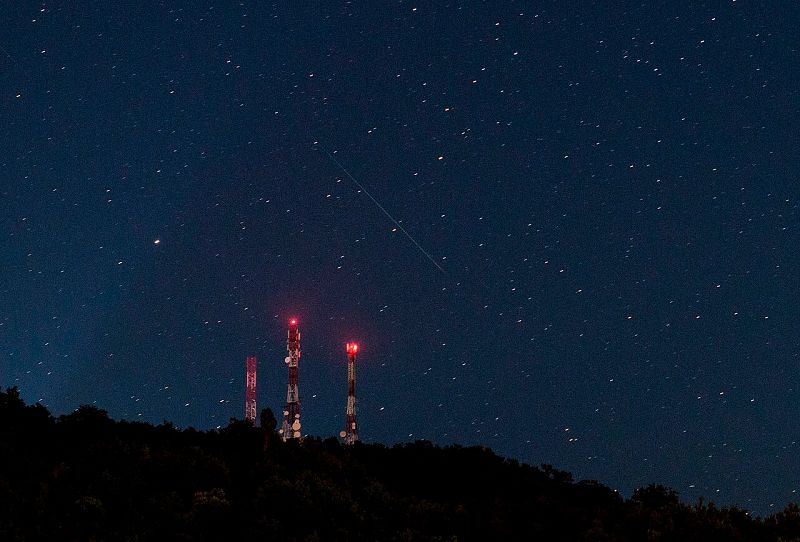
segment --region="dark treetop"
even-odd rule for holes
[[[236,419],[219,431],[178,430],[168,422],[157,426],[139,422],[114,422],[105,411],[89,405],[54,420],[42,405],[25,406],[15,387],[0,393],[0,417],[5,437],[0,443],[0,533],[2,541],[57,540],[221,541],[265,538],[278,541],[463,541],[514,540],[583,541],[767,542],[800,540],[800,509],[794,504],[767,518],[755,518],[738,507],[721,507],[701,500],[693,505],[682,503],[672,489],[652,484],[639,489],[627,500],[604,485],[588,481],[574,482],[570,474],[546,465],[538,468],[499,457],[486,448],[453,446],[439,448],[426,441],[388,447],[378,444],[342,446],[336,438],[292,440],[284,444],[275,431],[277,421],[269,408],[261,412],[261,430]]]

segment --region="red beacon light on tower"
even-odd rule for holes
[[[358,349],[358,344],[356,343],[347,343],[346,346],[346,350],[348,354],[353,354],[357,353]]]
[[[295,318],[291,318],[289,321],[290,325],[295,326],[293,325],[297,325],[297,319]]]

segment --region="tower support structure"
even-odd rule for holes
[[[284,418],[279,433],[283,441],[301,438],[300,404],[298,382],[298,366],[301,353],[300,346],[300,333],[297,319],[292,317],[289,321],[287,340],[287,355],[284,360],[288,367],[288,384],[286,405],[283,412]]]
[[[358,351],[358,343],[347,343],[346,348],[348,359],[348,393],[346,411],[345,429],[339,434],[343,439],[345,444],[350,445],[359,440],[356,413],[356,398],[355,394],[356,374],[356,355]]]
[[[256,401],[256,368],[257,362],[255,356],[248,356],[246,359],[246,386],[245,409],[245,419],[251,421],[254,425],[256,422],[256,414],[257,410]]]

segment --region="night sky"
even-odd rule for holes
[[[286,395],[286,323],[296,315],[303,336],[300,381],[304,433],[326,437],[343,429],[346,394],[346,341],[358,340],[358,413],[362,440],[388,443],[427,438],[438,444],[479,444],[532,464],[549,463],[625,493],[652,482],[673,486],[688,502],[699,496],[769,514],[800,498],[800,211],[798,6],[791,2],[420,2],[127,2],[69,2],[66,6],[6,1],[0,45],[0,386],[18,386],[27,402],[40,401],[58,416],[89,402],[120,418],[209,429],[243,416],[245,356],[255,354],[259,363],[259,405],[281,413]]]

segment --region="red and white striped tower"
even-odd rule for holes
[[[296,318],[291,318],[289,322],[287,345],[287,350],[288,354],[284,361],[288,366],[288,381],[287,400],[284,412],[284,420],[281,428],[279,432],[283,441],[291,439],[299,439],[301,436],[300,405],[298,385],[298,365],[301,352],[300,349],[300,333],[298,327],[298,322]]]
[[[345,429],[340,434],[346,444],[350,445],[359,440],[356,416],[356,400],[355,393],[356,373],[355,364],[358,347],[358,343],[346,343],[346,349],[348,356],[348,396],[347,400]]]
[[[245,413],[245,419],[251,421],[254,425],[256,422],[256,356],[248,356],[246,360],[246,390]]]

